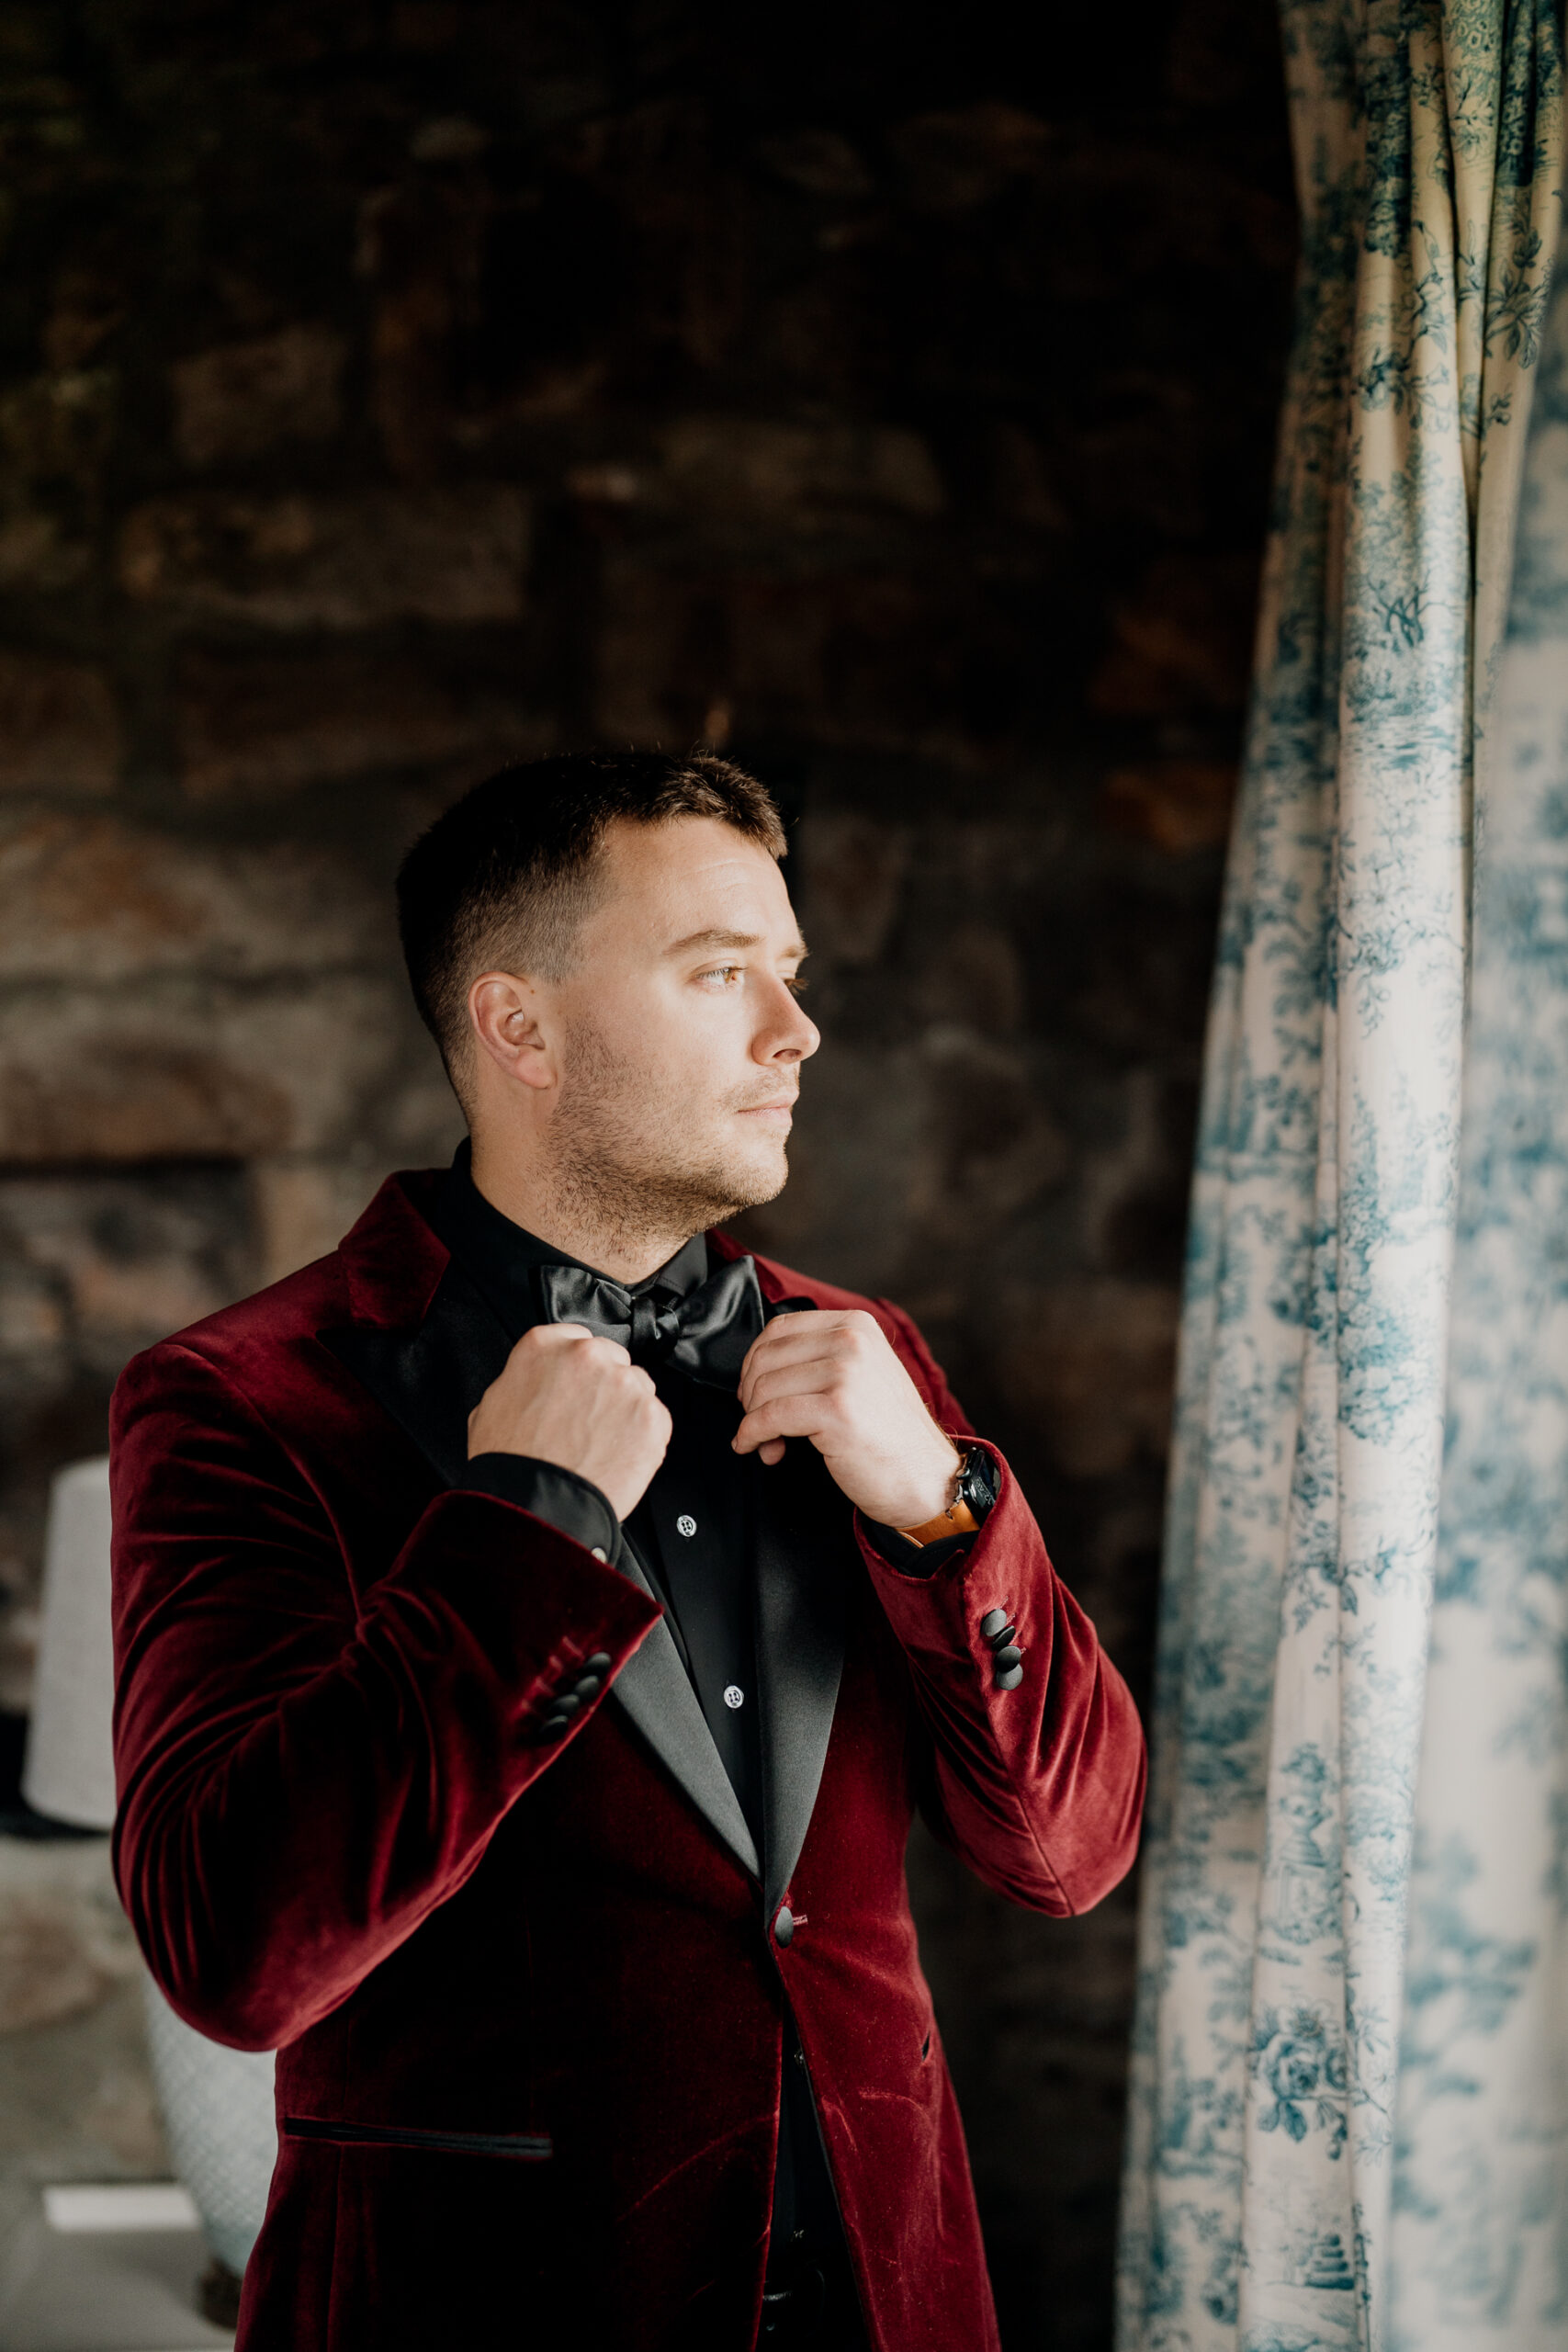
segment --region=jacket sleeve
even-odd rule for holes
[[[118,1813],[112,1849],[118,1886],[152,1974],[176,2010],[205,2034],[240,2048],[266,2049],[294,2039],[335,2007],[471,1874],[505,1812],[586,1723],[659,1614],[645,1594],[556,1528],[489,1493],[453,1489],[433,1500],[386,1571],[355,1598],[328,1510],[285,1447],[223,1372],[187,1346],[170,1341],[136,1359],[118,1383],[111,1419]]]
[[[987,1884],[1021,1905],[1065,1917],[1098,1903],[1127,1873],[1136,1850],[1145,1783],[1145,1744],[1136,1710],[1122,1677],[1100,1648],[1093,1625],[1055,1573],[1030,1508],[1002,1456],[986,1444],[999,1483],[998,1497],[969,1546],[930,1577],[902,1571],[860,1530],[862,1553],[881,1603],[906,1652],[931,1748],[923,1808],[934,1830]],[[955,1437],[975,1438],[917,1328],[899,1309],[879,1301],[901,1353],[940,1426]],[[994,1651],[980,1622],[999,1609],[1022,1651],[1022,1680],[1010,1690],[998,1688]]]

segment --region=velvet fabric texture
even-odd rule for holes
[[[810,1510],[795,1532],[842,1602],[842,1655],[809,1826],[783,1892],[796,1923],[786,1947],[773,1935],[778,1893],[742,1865],[615,1699],[615,1681],[660,1623],[657,1603],[614,1567],[508,1501],[453,1487],[347,1367],[329,1335],[418,1335],[448,1266],[423,1215],[435,1177],[391,1178],[337,1253],[140,1356],[120,1379],[113,1417],[119,1889],[152,1973],[175,2008],[202,2031],[241,2048],[278,2047],[279,2164],[243,2292],[239,2352],[419,2352],[551,2341],[558,2325],[598,2352],[746,2352],[758,2332],[783,2069],[798,2044],[809,2071],[872,2344],[878,2352],[985,2352],[998,2342],[961,2126],[917,1951],[903,1862],[914,1807],[985,1881],[1025,1906],[1065,1916],[1098,1901],[1133,1860],[1145,1781],[1142,1732],[1124,1686],[1054,1568],[1011,1475],[969,1553],[927,1579],[903,1574],[873,1549],[808,1447],[790,1447]],[[944,1429],[968,1429],[916,1329],[901,1312],[757,1261],[763,1295],[874,1312]],[[1017,1625],[1025,1679],[1000,1692],[980,1618],[998,1605]],[[595,1653],[608,1654],[603,1687],[555,1737],[542,1720]]]

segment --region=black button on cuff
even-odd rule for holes
[[[540,1729],[547,1736],[552,1737],[559,1736],[570,1726],[570,1714],[558,1711],[545,1716]]]
[[[1000,1648],[995,1653],[995,1663],[998,1673],[1012,1669],[1021,1664],[1023,1654],[1019,1647],[1010,1645]]]
[[[590,1655],[583,1662],[583,1668],[586,1672],[602,1676],[607,1672],[612,1664],[611,1654],[600,1650]]]
[[[1001,1633],[1009,1622],[1006,1610],[995,1606],[984,1614],[979,1623],[979,1631],[983,1638],[989,1642]]]
[[[1020,1664],[996,1673],[995,1681],[997,1689],[1006,1691],[1013,1690],[1021,1684],[1023,1679],[1023,1667]]]
[[[598,1674],[589,1673],[581,1676],[573,1687],[579,1700],[587,1700],[596,1695],[603,1684],[603,1678]]]

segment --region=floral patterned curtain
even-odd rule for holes
[[[1324,2352],[1330,2347],[1568,2343],[1568,671],[1562,352],[1541,360],[1563,182],[1562,0],[1281,0],[1304,247],[1261,615],[1254,710],[1222,926],[1195,1177],[1167,1550],[1119,2311],[1122,2352]]]
[[[1427,2352],[1568,2346],[1568,268],[1561,255],[1531,416],[1513,600],[1495,700],[1495,752],[1478,846],[1448,1395],[1449,1430],[1427,1683],[1394,2148],[1393,2341]]]

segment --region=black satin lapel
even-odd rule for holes
[[[449,1487],[461,1480],[468,1460],[468,1414],[506,1363],[512,1342],[477,1286],[454,1259],[446,1271],[423,1323],[415,1330],[383,1330],[362,1325],[321,1333],[321,1340],[409,1434]],[[749,1871],[761,1876],[756,1848],[664,1616],[616,1676],[611,1692],[687,1797]],[[663,1608],[663,1600],[625,1536],[615,1565]]]
[[[856,1566],[848,1505],[813,1448],[796,1442],[774,1468],[752,1459],[753,1477],[759,1679],[762,1707],[766,1908],[769,1916],[782,1898],[800,1858],[820,1784],[843,1667],[847,1580]]]
[[[761,1875],[754,1842],[666,1620],[662,1617],[617,1675],[610,1691],[693,1804],[754,1878]],[[615,1565],[654,1600],[660,1599],[637,1554],[624,1537]]]
[[[506,1363],[512,1342],[478,1287],[455,1259],[443,1276],[423,1322],[415,1329],[381,1329],[362,1324],[321,1333],[321,1340],[413,1440],[448,1487],[461,1480],[468,1463],[468,1415]]]

